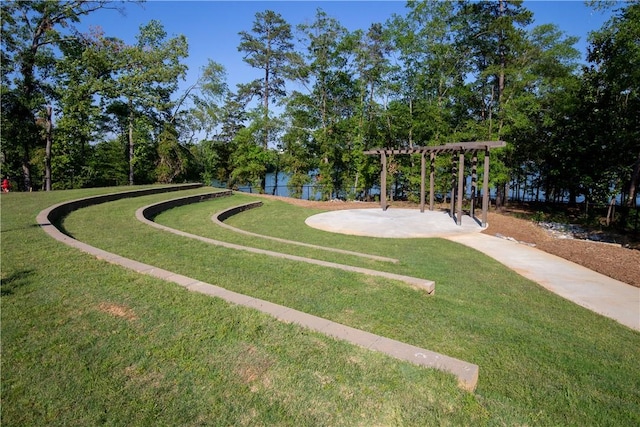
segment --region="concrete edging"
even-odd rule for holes
[[[385,272],[359,267],[352,266],[293,255],[225,242],[196,235],[171,228],[157,223],[151,220],[152,214],[161,211],[165,206],[167,210],[178,203],[185,204],[200,201],[196,198],[190,196],[181,201],[174,199],[143,207],[137,210],[136,215],[137,219],[153,227],[185,237],[194,239],[217,246],[285,259],[331,268],[394,280],[403,282],[419,290],[424,290],[428,295],[432,295],[435,291],[435,282],[425,279]]]
[[[72,238],[61,231],[54,225],[73,210],[94,204],[126,198],[177,190],[186,188],[167,187],[148,193],[145,189],[92,197],[65,202],[50,207],[37,214],[37,223],[47,234],[59,241],[110,263],[124,267],[140,273],[171,282],[190,290],[221,298],[228,302],[259,310],[276,318],[281,321],[294,323],[309,329],[373,350],[381,352],[401,360],[450,373],[457,377],[459,386],[468,391],[474,391],[477,385],[479,369],[477,365],[424,349],[346,326],[283,306],[227,290],[223,288],[147,264],[135,261],[94,247]],[[201,195],[181,199],[202,199]],[[135,215],[143,215],[140,208]]]
[[[87,197],[57,204],[46,209],[38,215],[38,224],[42,226],[50,217],[55,221],[62,218],[75,210],[85,207],[131,197],[137,197],[155,194],[192,189],[200,188],[204,185],[198,182],[194,184],[185,184],[162,187],[156,187],[119,192]],[[46,221],[43,213],[46,211]]]
[[[399,260],[391,258],[334,248],[316,245],[295,241],[288,240],[270,236],[258,234],[237,228],[224,223],[225,220],[239,213],[262,206],[264,202],[258,201],[235,206],[215,214],[211,218],[213,222],[222,227],[238,233],[284,243],[306,247],[360,257],[381,261],[395,263],[399,263]]]

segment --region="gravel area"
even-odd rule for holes
[[[482,233],[503,238],[507,238],[533,246],[544,251],[563,258],[618,280],[640,288],[640,250],[630,249],[617,244],[574,238],[568,233],[564,233],[558,230],[558,226],[546,224],[540,225],[535,222],[500,213],[490,212],[488,216],[488,227]],[[328,210],[373,208],[379,207],[379,203],[331,201],[320,202],[273,196],[261,195],[263,197],[275,198],[295,205]],[[407,207],[407,203],[393,202],[391,206],[402,207]]]

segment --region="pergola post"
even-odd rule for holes
[[[456,221],[457,225],[462,225],[462,203],[463,199],[464,175],[464,152],[460,150],[459,154],[458,177],[458,183],[457,206],[457,212]]]
[[[387,184],[386,186],[387,165],[386,152],[382,151],[381,154],[381,163],[382,167],[381,174],[381,192],[380,199],[382,210],[386,212],[387,206],[386,194],[386,190]]]
[[[452,153],[451,164],[452,172],[451,176],[450,199],[450,217],[454,220],[455,210],[455,194],[457,174],[457,170],[456,153]]]
[[[470,213],[471,217],[475,219],[475,209],[477,193],[477,151],[473,151],[472,156],[472,171],[471,194],[471,209]]]
[[[387,210],[387,155],[400,155],[421,153],[421,169],[420,210],[424,212],[426,189],[426,153],[430,152],[430,210],[434,210],[435,192],[435,158],[438,153],[448,153],[452,154],[451,163],[451,185],[450,192],[451,198],[450,215],[453,219],[456,215],[456,196],[457,198],[457,217],[456,221],[460,226],[462,215],[462,204],[465,188],[464,162],[466,153],[472,153],[472,189],[471,214],[475,220],[476,201],[478,194],[477,172],[478,150],[485,150],[482,211],[482,225],[486,227],[489,204],[489,187],[488,183],[489,169],[489,149],[507,146],[505,141],[475,141],[469,142],[451,143],[435,146],[404,148],[377,148],[363,152],[368,155],[380,155],[381,160],[380,195],[380,202],[383,210]]]
[[[434,191],[435,169],[435,153],[431,151],[430,156],[430,207],[430,211],[434,210]]]
[[[487,226],[487,215],[489,203],[489,184],[488,186],[489,178],[489,150],[490,149],[486,148],[485,153],[484,164],[483,187],[483,193],[482,216],[482,226],[485,227]]]
[[[421,176],[420,199],[420,212],[422,213],[424,212],[425,200],[425,187],[426,169],[426,165],[425,154],[423,151],[421,154]]]

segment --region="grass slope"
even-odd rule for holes
[[[639,425],[640,373],[637,362],[640,334],[558,298],[480,254],[442,239],[394,240],[341,236],[310,229],[302,224],[309,211],[273,201],[229,220],[234,225],[264,234],[400,258],[399,266],[235,235],[210,223],[211,213],[253,199],[242,195],[174,209],[158,217],[159,222],[209,237],[436,280],[436,297],[429,297],[402,284],[215,247],[152,229],[133,219],[137,207],[179,195],[158,195],[103,204],[73,212],[63,224],[74,236],[96,246],[235,290],[480,364],[480,382],[476,395],[460,391],[451,376],[406,364],[275,320],[249,309],[234,306],[99,261],[54,241],[35,226],[37,212],[55,203],[107,190],[87,190],[49,193],[11,193],[2,195],[2,425],[527,425]]]

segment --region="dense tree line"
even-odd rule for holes
[[[504,203],[512,186],[533,197],[566,198],[601,202],[621,193],[626,204],[634,203],[640,176],[640,3],[623,2],[603,28],[591,35],[587,65],[580,65],[574,39],[550,24],[533,26],[534,16],[518,1],[407,2],[407,13],[353,32],[320,9],[310,23],[293,26],[272,10],[260,12],[240,35],[239,53],[256,72],[256,79],[229,89],[223,65],[211,60],[186,93],[178,93],[178,81],[185,77],[188,48],[185,36],[168,37],[159,21],[143,24],[133,46],[95,30],[87,34],[76,31],[73,26],[89,13],[118,5],[109,1],[50,1],[2,2],[2,176],[9,176],[20,188],[60,188],[216,179],[232,186],[248,184],[264,189],[267,172],[287,171],[290,190],[299,197],[304,185],[315,184],[324,197],[367,197],[378,182],[380,163],[362,152],[375,147],[408,147],[478,140],[506,140],[508,147],[492,152],[492,180],[498,203]],[[414,196],[419,186],[419,160],[410,156],[395,156],[388,163],[395,195]],[[441,172],[437,191],[446,192],[448,175]],[[450,159],[439,159],[438,168],[446,171]]]

